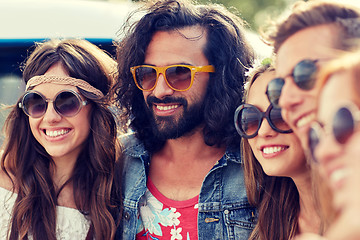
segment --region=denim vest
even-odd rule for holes
[[[246,240],[254,227],[256,220],[256,209],[250,206],[247,200],[246,191],[244,183],[243,171],[241,165],[240,150],[238,149],[231,151],[227,149],[223,157],[217,162],[204,179],[199,197],[198,212],[198,240],[222,239]],[[148,172],[150,163],[150,156],[141,143],[131,134],[123,137],[125,148],[124,152],[125,156],[123,194],[123,205],[124,207],[121,221],[117,233],[116,239],[121,239],[128,240],[136,238],[139,211],[138,207],[139,201],[147,189],[146,185]]]

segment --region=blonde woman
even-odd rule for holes
[[[318,169],[325,183],[329,186],[332,191],[333,197],[333,207],[337,214],[336,218],[329,228],[325,235],[327,239],[336,240],[341,239],[352,240],[356,240],[360,238],[360,223],[359,219],[360,209],[360,195],[357,187],[360,182],[359,171],[360,173],[360,163],[359,159],[360,153],[359,147],[360,141],[360,131],[359,127],[360,105],[360,50],[347,54],[331,62],[321,71],[317,85],[317,89],[319,94],[318,103],[317,120],[312,125],[309,132],[309,147],[313,155],[315,165]],[[304,235],[301,239],[317,239],[320,237]]]

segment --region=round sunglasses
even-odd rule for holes
[[[285,77],[291,76],[298,87],[303,90],[310,90],[314,87],[316,80],[316,75],[318,71],[318,68],[316,64],[319,60],[313,60],[305,59],[296,64],[292,71],[292,73]],[[275,78],[268,83],[267,87],[266,94],[270,102],[275,107],[279,108],[279,100],[283,86],[285,82],[284,78]]]
[[[166,66],[164,67],[159,67],[148,65],[141,65],[139,66],[131,67],[130,70],[133,76],[136,85],[140,90],[145,91],[152,91],[156,86],[157,81],[160,74],[163,74],[165,80],[168,86],[172,89],[176,91],[185,91],[191,88],[194,78],[196,72],[215,72],[215,68],[211,65],[203,66],[177,65]]]
[[[253,138],[258,135],[258,132],[261,126],[263,119],[266,118],[271,128],[275,131],[281,133],[291,133],[292,131],[287,124],[283,119],[281,115],[281,109],[275,108],[270,104],[266,111],[267,112],[261,112],[258,108],[253,105],[249,104],[242,104],[236,109],[234,117],[234,121],[236,129],[240,136],[248,139]]]
[[[87,105],[87,101],[83,100],[78,93],[72,90],[63,90],[58,93],[53,99],[48,99],[40,93],[36,91],[30,91],[26,92],[22,98],[21,102],[19,102],[19,107],[23,110],[25,114],[33,118],[40,118],[47,112],[48,102],[52,102],[55,110],[59,115],[66,117],[70,117],[74,116],[79,113],[83,106]]]
[[[332,119],[331,125],[329,127],[325,126],[317,121],[314,122],[311,126],[308,133],[308,143],[311,155],[314,161],[317,162],[317,161],[314,155],[316,149],[322,138],[324,134],[332,134],[335,140],[340,144],[345,144],[350,137],[351,137],[354,132],[356,126],[360,120],[360,112],[357,107],[353,104],[347,104],[347,105],[340,107],[335,113]]]

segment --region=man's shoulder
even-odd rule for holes
[[[235,147],[228,147],[225,153],[224,157],[226,161],[232,161],[237,163],[241,163],[242,162],[240,150],[240,146],[239,148]]]
[[[119,140],[123,149],[123,152],[127,155],[134,156],[132,157],[137,157],[146,153],[146,151],[144,145],[136,136],[135,132],[130,132],[128,133],[127,133],[119,135]]]
[[[136,136],[135,132],[127,132],[129,133],[124,133],[119,135],[118,137],[120,142],[125,149],[131,147],[140,143],[141,143],[139,139]]]

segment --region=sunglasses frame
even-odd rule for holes
[[[160,74],[162,74],[168,87],[175,91],[186,91],[190,89],[193,84],[194,79],[196,71],[197,72],[206,72],[211,73],[215,72],[215,68],[213,65],[197,66],[187,65],[175,64],[177,65],[172,65],[161,67],[154,66],[150,65],[142,65],[131,67],[130,70],[133,76],[134,81],[136,85],[140,90],[145,91],[150,91],[154,90],[157,84]],[[166,70],[172,67],[185,67],[191,70],[191,81],[189,87],[183,90],[174,88],[168,81],[166,77]],[[136,69],[140,68],[141,67],[146,67],[154,69],[156,72],[156,79],[153,87],[149,89],[143,89],[138,82],[136,78]]]
[[[284,134],[294,132],[290,129],[288,130],[284,130],[278,129],[272,121],[270,117],[270,113],[272,109],[274,109],[273,105],[271,104],[270,104],[265,112],[261,112],[258,108],[253,105],[249,104],[241,104],[236,110],[234,116],[234,121],[235,127],[239,135],[244,138],[248,139],[256,137],[264,119],[265,118],[268,122],[271,128],[275,131],[279,133],[283,133]],[[240,127],[237,125],[240,111],[248,107],[250,107],[255,109],[261,117],[257,129],[254,134],[248,135],[242,131]]]
[[[58,114],[63,117],[72,117],[76,115],[80,112],[82,108],[88,104],[88,101],[81,98],[80,94],[73,90],[69,89],[65,90],[63,90],[59,92],[55,95],[53,99],[49,99],[39,92],[34,90],[27,91],[23,96],[18,104],[18,107],[21,108],[26,115],[33,118],[40,118],[44,116],[48,108],[48,104],[49,102],[53,103],[53,107]],[[64,115],[57,109],[56,104],[54,104],[59,94],[60,94],[64,92],[69,92],[73,94],[79,102],[79,107],[77,111],[73,114],[68,116]],[[26,96],[30,94],[34,94],[34,93],[39,95],[45,102],[46,104],[45,109],[43,114],[37,117],[33,117],[33,116],[29,114],[25,107],[24,102]]]
[[[305,62],[307,62],[312,63],[315,68],[315,71],[311,74],[316,74],[318,71],[319,70],[316,64],[316,63],[321,60],[317,59],[303,59],[296,64],[291,71],[291,73],[284,77],[278,77],[271,80],[268,84],[266,90],[265,94],[266,92],[267,97],[271,104],[273,104],[274,107],[279,108],[279,106],[278,102],[281,95],[282,89],[285,83],[285,78],[290,77],[294,80],[293,81],[298,88],[304,91],[308,91],[314,88],[315,82],[316,81],[313,82],[311,87],[307,88],[301,87],[297,81],[295,81],[294,74],[295,69],[300,66],[298,65]],[[277,99],[276,100],[272,100],[270,96],[269,98],[269,85],[275,81],[281,81],[281,86],[279,90],[276,90],[280,92],[280,93]]]
[[[332,120],[330,125],[323,126],[320,122],[316,121],[312,123],[308,133],[308,143],[311,155],[314,161],[317,162],[317,161],[314,155],[316,147],[318,146],[325,134],[326,135],[331,135],[334,141],[341,145],[345,144],[346,143],[348,139],[347,139],[343,142],[341,141],[335,136],[334,131],[334,120],[337,115],[341,109],[346,109],[351,115],[353,123],[353,127],[351,130],[351,136],[360,122],[360,111],[358,107],[353,103],[349,103],[341,105],[340,105],[331,118]],[[310,140],[310,135],[312,131],[316,134],[317,138],[317,140],[316,138],[317,143],[314,148],[311,143],[314,140]]]

